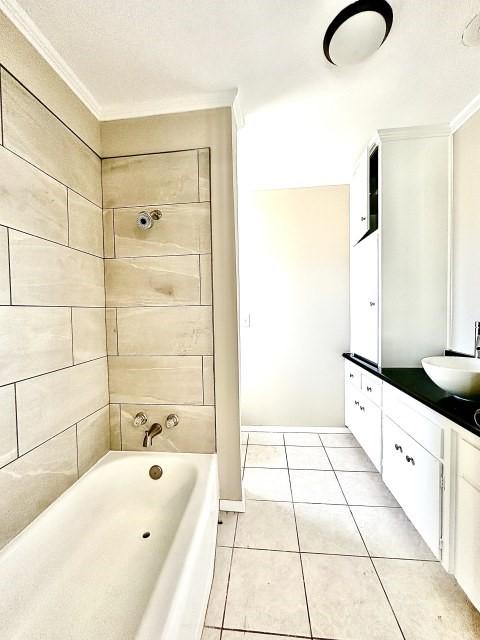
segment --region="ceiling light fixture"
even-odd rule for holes
[[[328,61],[333,65],[340,66],[361,62],[375,52],[385,41],[391,29],[393,21],[393,12],[389,3],[385,0],[359,0],[344,8],[332,21],[326,31],[323,44],[324,53]]]

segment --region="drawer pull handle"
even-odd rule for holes
[[[371,386],[367,386],[367,390],[368,392],[372,392],[372,388]]]
[[[403,449],[400,444],[395,444],[395,449],[396,451],[400,451],[400,453],[403,453]]]
[[[361,219],[362,222],[366,221],[366,217],[362,216]]]
[[[356,406],[359,406],[359,401],[355,400],[354,403]]]
[[[374,307],[376,303],[374,301],[370,301],[370,307]]]
[[[352,373],[349,374],[350,379],[354,378],[354,374]]]
[[[360,410],[364,412],[365,412],[365,407],[364,406],[360,406]]]
[[[415,461],[414,461],[413,457],[407,455],[406,458],[406,460],[407,462],[413,464],[411,465],[415,465]]]

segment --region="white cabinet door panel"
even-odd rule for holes
[[[383,479],[392,492],[417,530],[430,548],[436,557],[440,557],[441,517],[441,489],[442,463],[429,453],[388,418],[383,419]]]
[[[379,325],[378,308],[379,267],[378,262],[378,233],[375,232],[351,249],[350,295],[351,307],[351,351],[373,362],[378,363]]]
[[[476,608],[480,610],[480,492],[463,477],[458,477],[457,489],[456,525],[455,542],[455,577]]]
[[[355,245],[368,230],[368,203],[369,199],[368,188],[368,154],[365,149],[361,157],[353,175],[350,187],[350,233],[351,245]]]

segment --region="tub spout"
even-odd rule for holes
[[[143,447],[147,448],[152,446],[152,442],[154,437],[161,433],[163,428],[159,423],[153,423],[148,430],[145,431],[145,435],[143,441]]]

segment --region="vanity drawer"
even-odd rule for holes
[[[459,439],[458,444],[458,476],[464,478],[467,482],[480,491],[480,449],[477,448],[464,440]]]
[[[432,413],[419,403],[399,391],[388,385],[384,384],[383,389],[383,411],[384,415],[391,419],[417,442],[429,452],[440,460],[443,456],[443,428],[431,419]]]
[[[362,380],[361,375],[362,370],[348,361],[345,361],[345,379],[346,383],[352,384],[354,386],[359,389],[361,389]]]
[[[381,406],[382,390],[382,384],[381,380],[370,374],[362,372],[362,390],[368,399],[373,402],[378,406]]]

